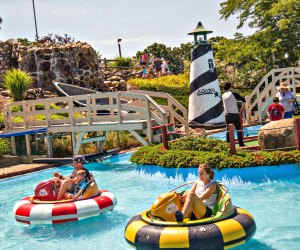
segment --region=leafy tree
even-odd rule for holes
[[[146,48],[142,51],[138,51],[136,55],[137,58],[141,58],[139,57],[144,53],[146,53],[148,55],[157,57],[161,58],[163,57],[167,60],[171,60],[171,47],[167,47],[166,45],[162,44],[154,43]]]
[[[228,39],[224,37],[216,37],[209,39],[213,47],[214,57],[216,62],[216,66],[219,80],[223,80],[230,81],[234,83],[235,87],[239,87],[247,90],[252,89],[266,72],[265,71],[267,65],[261,60],[259,52],[256,48],[257,46],[251,37],[244,37],[239,33],[237,33],[234,39]]]
[[[37,42],[33,42],[31,41],[26,38],[18,38],[17,40],[18,44],[19,42],[21,45],[28,46],[32,44]]]
[[[181,65],[181,61],[185,60],[189,61],[190,59],[191,54],[191,50],[193,46],[192,43],[183,43],[178,47],[174,47],[173,49],[163,44],[154,43],[146,48],[142,51],[138,51],[136,55],[137,58],[141,58],[139,57],[144,53],[149,54],[147,55],[154,56],[160,58],[164,57],[163,58],[171,62],[171,71],[174,72],[178,72]]]
[[[280,67],[295,65],[300,57],[300,4],[299,0],[228,0],[221,3],[221,8],[220,13],[225,20],[229,18],[230,16],[238,14],[239,24],[238,29],[248,23],[249,27],[256,28],[257,30],[251,38],[257,44],[257,50],[262,53],[262,58],[270,64],[275,63]]]

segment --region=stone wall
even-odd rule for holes
[[[20,51],[18,60],[20,69],[30,72],[34,79],[35,79],[34,86],[38,88],[52,89],[52,82],[56,81],[76,85],[89,88],[96,88],[97,83],[103,82],[103,79],[97,63],[97,56],[95,51],[89,44],[77,42],[72,44],[63,45],[51,44],[47,43],[43,44],[38,47],[32,46],[27,47],[27,50],[18,49]]]
[[[63,45],[49,43],[39,44],[38,46],[34,45],[24,46],[13,40],[9,40],[5,42],[0,42],[0,73],[3,74],[8,69],[12,68],[13,66],[26,71],[32,75],[34,81],[32,87],[44,90],[55,90],[51,82],[56,81],[94,89],[102,91],[104,79],[98,65],[98,58],[96,52],[89,44],[80,42]]]
[[[13,63],[12,56],[12,45],[14,41],[15,40],[9,40],[5,42],[0,41],[0,74],[6,73],[5,72],[5,71],[12,67]]]

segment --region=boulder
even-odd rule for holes
[[[272,121],[269,123],[259,128],[258,135],[258,142],[262,150],[263,149],[273,149],[275,150],[281,148],[281,149],[286,148],[296,147],[296,127],[295,120],[293,119],[285,119],[277,121]]]

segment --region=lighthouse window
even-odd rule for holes
[[[208,59],[208,62],[209,70],[213,72],[214,71],[214,67],[213,60],[212,59]]]

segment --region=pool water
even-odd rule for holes
[[[102,214],[98,216],[75,222],[55,225],[30,226],[16,222],[12,214],[14,204],[25,196],[32,195],[34,188],[40,181],[49,179],[54,171],[59,171],[67,176],[72,170],[71,165],[42,171],[18,177],[0,181],[0,218],[1,222],[0,239],[0,249],[69,249],[132,249],[126,242],[124,238],[124,229],[129,219],[136,214],[150,207],[157,196],[187,181],[196,180],[197,169],[165,169],[155,166],[136,166],[129,162],[130,154],[124,154],[109,158],[101,163],[86,164],[87,168],[93,173],[100,187],[107,189],[116,195],[118,203],[113,211]],[[229,169],[216,172],[216,178],[228,187],[234,204],[248,210],[255,217],[257,228],[254,238],[244,245],[235,248],[236,250],[249,249],[262,250],[285,249],[299,249],[300,243],[300,198],[299,194],[300,182],[300,167],[296,165],[285,165],[280,167],[265,167],[242,169]]]
[[[258,129],[263,125],[257,125],[255,126],[245,127],[243,128],[244,132],[244,136],[245,138],[249,136],[257,136],[258,134]],[[215,133],[214,134],[207,136],[210,137],[211,137],[222,140],[226,140],[226,131],[221,131],[223,132]],[[236,139],[237,139],[237,133],[235,130],[234,134]]]

